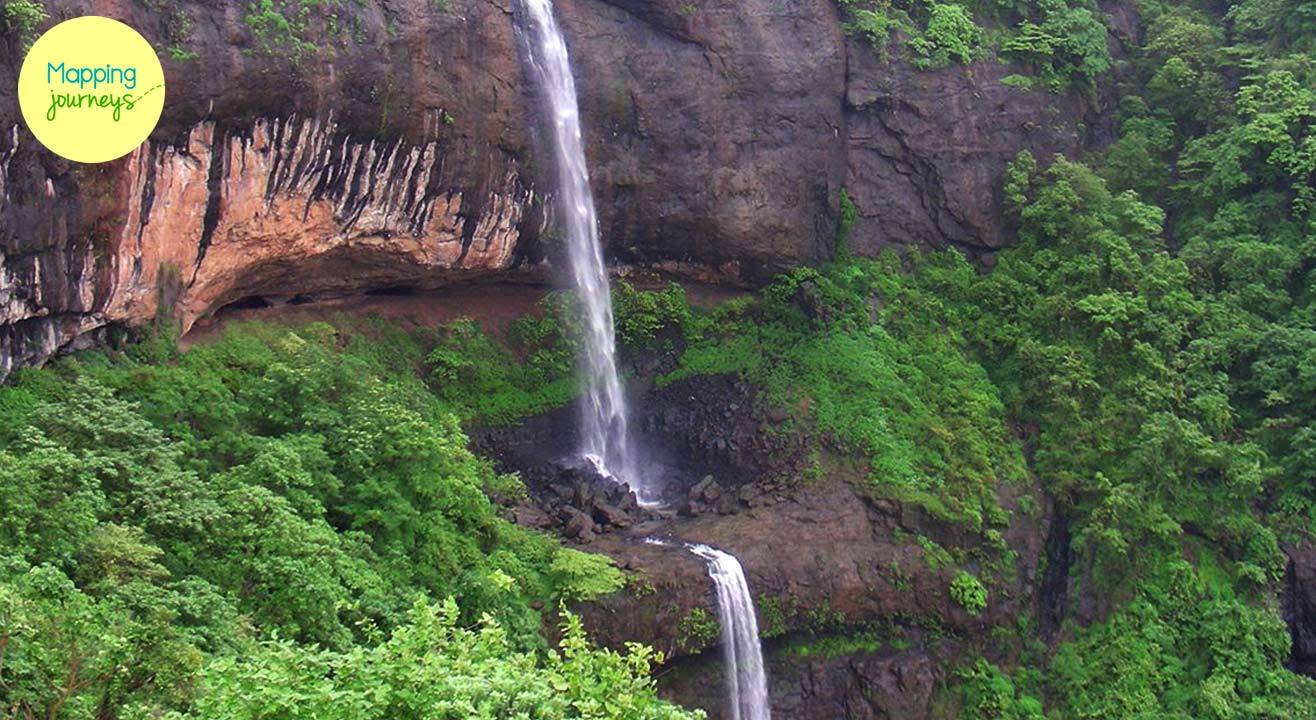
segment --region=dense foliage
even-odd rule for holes
[[[1071,602],[1082,596],[1097,611],[1071,612],[1053,658],[1034,657],[1016,681],[989,662],[966,669],[961,678],[967,717],[1040,717],[1075,718],[1188,717],[1316,717],[1316,684],[1285,669],[1290,639],[1274,603],[1284,571],[1279,539],[1306,537],[1314,524],[1309,453],[1314,349],[1309,286],[1312,214],[1300,187],[1286,189],[1279,222],[1254,216],[1254,235],[1222,243],[1220,222],[1202,223],[1211,236],[1171,248],[1164,211],[1130,192],[1116,193],[1088,166],[1056,158],[1045,168],[1026,153],[1011,167],[1005,189],[1019,225],[1019,240],[985,276],[955,251],[872,261],[845,259],[825,269],[795,271],[751,301],[732,302],[708,313],[668,314],[689,341],[670,380],[698,373],[735,372],[761,386],[766,403],[791,409],[791,430],[867,458],[869,491],[910,501],[981,533],[983,549],[998,546],[1008,511],[996,502],[1000,483],[1022,481],[1025,445],[1031,469],[1072,531]],[[976,614],[990,602],[991,592],[975,575],[961,568],[948,587],[951,599]],[[947,551],[919,537],[942,562],[989,561],[991,553]],[[1207,249],[1232,253],[1206,268]],[[1236,223],[1247,217],[1233,208],[1219,211]],[[1267,158],[1257,158],[1257,172],[1269,172]],[[1016,439],[1008,427],[1032,428]]]
[[[342,716],[503,717],[529,711],[536,717],[684,717],[654,700],[647,676],[651,654],[638,647],[625,657],[588,649],[573,623],[560,652],[544,648],[536,606],[616,590],[623,579],[607,558],[572,551],[502,520],[484,490],[515,494],[519,485],[470,453],[457,419],[471,410],[439,399],[417,377],[427,343],[387,325],[348,328],[319,323],[292,330],[257,325],[231,329],[217,342],[179,354],[166,338],[133,347],[129,353],[70,357],[47,369],[25,371],[0,392],[0,629],[0,707],[7,716],[103,717],[175,711],[198,717]]]
[[[1031,69],[1029,74],[1009,77],[1011,83],[1026,86],[1038,85],[1057,91],[1073,88],[1091,89],[1095,81],[1112,67],[1106,39],[1106,26],[1094,2],[1055,0],[961,0],[950,2],[935,0],[837,0],[845,10],[847,31],[866,40],[879,54],[888,54],[893,36],[902,39],[901,46],[917,69],[935,69],[955,63],[968,64],[991,53],[1001,60],[1021,63]]]
[[[1034,468],[1073,524],[1077,562],[1070,579],[1077,591],[1099,599],[1108,614],[1093,626],[1069,628],[1071,636],[1049,668],[1048,689],[1057,717],[1125,717],[1153,711],[1168,717],[1298,717],[1316,713],[1312,684],[1282,669],[1288,654],[1288,634],[1271,603],[1283,570],[1275,533],[1263,520],[1268,479],[1277,479],[1284,461],[1268,453],[1236,391],[1251,382],[1251,371],[1229,356],[1239,329],[1233,299],[1219,296],[1199,282],[1188,262],[1168,251],[1162,231],[1163,213],[1129,193],[1115,196],[1091,170],[1059,159],[1042,172],[1026,157],[1016,164],[1010,188],[1020,217],[1020,242],[983,281],[952,284],[943,269],[923,273],[962,304],[957,313],[1015,412],[1039,424]],[[940,257],[933,266],[953,265],[958,261]]]

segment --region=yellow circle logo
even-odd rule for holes
[[[43,34],[32,46],[25,59],[19,75],[18,92],[21,111],[29,129],[45,147],[64,158],[85,163],[105,162],[124,156],[140,145],[157,125],[165,100],[164,71],[153,48],[139,33],[124,23],[106,17],[86,16],[64,21]]]

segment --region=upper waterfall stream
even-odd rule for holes
[[[582,455],[599,466],[600,471],[630,485],[643,502],[657,499],[638,471],[628,427],[628,410],[617,368],[614,316],[595,209],[583,147],[578,102],[565,41],[554,17],[550,0],[524,0],[530,24],[528,55],[552,120],[552,144],[555,154],[559,195],[571,273],[582,299],[586,326],[584,368],[588,396],[581,416]],[[706,561],[715,586],[729,689],[729,703],[732,720],[770,720],[767,688],[754,605],[741,564],[733,555],[696,543],[686,548]]]
[[[581,419],[582,454],[607,474],[630,485],[642,501],[653,500],[656,493],[646,485],[635,460],[628,424],[628,408],[617,368],[613,308],[582,140],[578,101],[565,40],[555,20],[551,0],[523,0],[529,20],[528,56],[552,121],[551,134],[557,172],[557,188],[567,242],[569,269],[581,296],[585,323],[585,356],[583,361],[587,391]]]

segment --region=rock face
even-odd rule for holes
[[[50,21],[93,13],[124,19],[161,49],[169,90],[163,119],[152,139],[129,157],[99,165],[77,165],[46,153],[26,130],[13,97],[0,98],[0,373],[92,341],[109,326],[142,324],[166,312],[184,325],[243,298],[355,292],[386,287],[431,287],[535,265],[556,252],[543,153],[536,152],[540,110],[522,66],[516,0],[385,0],[330,4],[336,21],[313,15],[297,45],[254,33],[249,3],[185,1],[162,6],[118,0],[49,0]],[[920,72],[845,36],[835,0],[561,0],[557,7],[574,55],[594,188],[611,257],[625,262],[716,269],[718,276],[752,282],[782,268],[824,260],[834,251],[840,190],[846,187],[859,211],[850,246],[864,253],[910,243],[988,251],[1006,241],[996,189],[1004,165],[1023,147],[1042,155],[1076,151],[1100,135],[1099,101],[1006,87],[999,79],[1012,69],[984,60],[970,67]],[[13,86],[21,55],[19,39],[3,36],[0,82]]]
[[[968,69],[917,70],[906,64],[883,64],[855,38],[849,40],[846,90],[848,141],[846,185],[858,212],[849,240],[851,249],[867,255],[886,247],[921,243],[940,247],[955,245],[974,251],[991,251],[1008,243],[1008,229],[1001,212],[1001,175],[1004,167],[1020,150],[1027,149],[1043,159],[1057,153],[1075,154],[1087,141],[1078,119],[1100,127],[1102,120],[1081,97],[1022,91],[999,82],[1015,70],[991,60],[978,61]]]
[[[1017,513],[1003,536],[1017,557],[1015,572],[995,575],[986,609],[975,616],[953,600],[947,590],[957,570],[930,562],[913,538],[922,536],[944,546],[975,547],[983,542],[961,529],[941,527],[914,507],[862,497],[844,477],[833,476],[801,485],[771,507],[677,519],[660,527],[643,527],[641,533],[602,535],[589,548],[609,554],[643,581],[623,591],[575,609],[599,642],[620,648],[627,640],[650,643],[672,659],[659,677],[660,691],[683,704],[706,709],[712,718],[723,718],[725,687],[716,633],[700,632],[696,618],[717,618],[712,588],[702,561],[680,548],[679,541],[704,543],[735,553],[744,566],[755,601],[768,664],[773,712],[797,720],[844,718],[930,718],[933,693],[966,656],[983,652],[999,661],[1012,651],[991,633],[995,626],[1014,627],[1019,617],[1036,617],[1039,565],[1048,519]],[[637,541],[640,534],[667,537],[679,545],[658,546]]]
[[[588,131],[592,180],[603,215],[603,229],[615,251],[636,260],[674,258],[713,263],[739,261],[747,272],[822,260],[830,254],[836,228],[838,192],[845,181],[844,94],[846,52],[835,0],[745,0],[690,3],[673,0],[563,0],[557,4],[573,41],[573,60],[582,83],[582,105]]]
[[[919,720],[938,716],[930,710],[945,673],[929,655],[917,650],[898,650],[846,653],[823,658],[811,658],[770,649],[766,658],[774,716],[798,720]],[[719,681],[722,671],[720,658],[713,654],[682,664],[679,669],[665,676],[664,692],[690,705],[710,709],[710,718],[720,718],[726,694]]]

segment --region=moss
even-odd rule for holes
[[[847,625],[847,619],[844,613],[831,608],[830,604],[825,601],[823,603],[808,609],[805,614],[806,627],[812,632],[819,633],[830,631]]]
[[[915,536],[915,541],[922,550],[924,559],[930,569],[939,570],[951,566],[955,563],[955,559],[949,551],[933,540],[923,535]]]
[[[863,653],[876,653],[882,650],[887,641],[878,632],[870,630],[863,630],[850,634],[834,634],[807,637],[787,644],[783,651],[788,656],[800,658],[813,658],[832,659],[844,656]]]
[[[839,217],[836,240],[836,253],[837,257],[845,256],[848,252],[847,240],[858,216],[857,208],[846,188],[841,188],[839,195]]]
[[[898,559],[894,559],[889,561],[886,567],[886,574],[890,582],[894,588],[900,591],[906,591],[910,589],[912,578],[908,570],[904,568]]]

